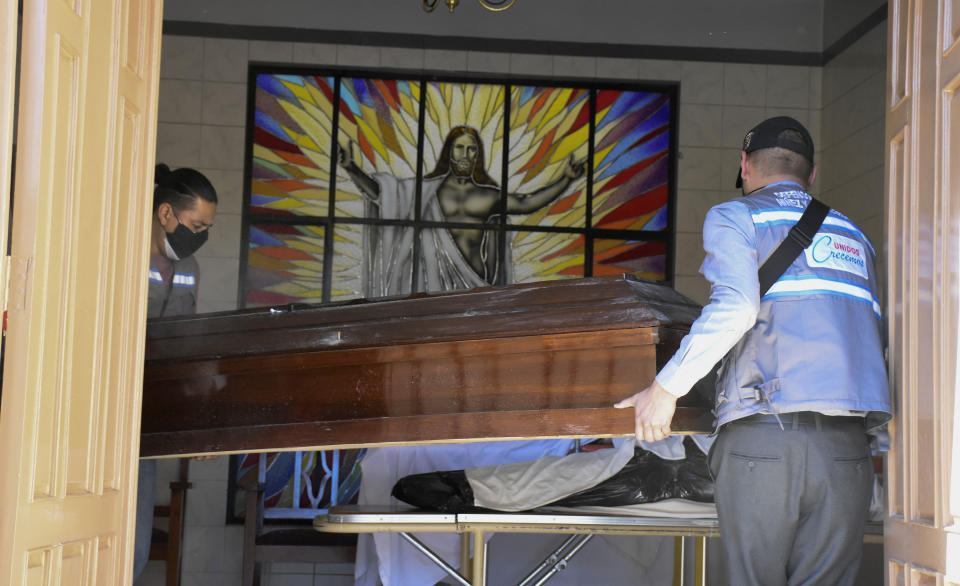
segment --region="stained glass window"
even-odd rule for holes
[[[247,291],[247,302],[254,304],[276,305],[294,302],[310,301],[319,302],[323,298],[324,230],[323,226],[308,226],[284,224],[252,224],[248,230]]]
[[[658,281],[670,281],[675,157],[676,86],[671,85],[552,83],[392,76],[383,71],[367,73],[266,68],[255,68],[249,119],[251,143],[248,149],[241,296],[247,305],[330,301],[364,297],[373,298],[492,285],[628,273]]]
[[[303,75],[258,75],[256,79],[255,100],[256,105],[252,119],[253,143],[248,167],[249,187],[249,212],[253,214],[273,215],[322,216],[328,214],[330,167],[330,138],[334,115],[332,104],[333,78]]]

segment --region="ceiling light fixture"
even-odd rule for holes
[[[516,0],[477,0],[480,5],[489,11],[498,12],[503,11],[509,8],[514,4]],[[421,0],[421,6],[425,12],[433,12],[441,0]],[[450,13],[453,13],[455,8],[459,5],[459,0],[443,0],[449,9]]]

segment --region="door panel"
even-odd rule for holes
[[[24,3],[18,147],[11,256],[13,268],[0,423],[0,456],[8,473],[0,478],[0,584],[130,584],[146,299],[146,284],[158,83],[161,2],[133,0],[49,0]]]
[[[942,180],[949,213],[944,226],[945,238],[949,243],[947,272],[953,313],[947,323],[960,324],[960,241],[960,174],[956,162],[960,156],[960,1],[954,0],[944,23],[945,52],[941,64],[941,75],[945,82],[942,93],[943,111],[942,131],[943,135]],[[949,461],[947,520],[955,528],[947,535],[947,573],[952,579],[949,584],[960,584],[960,519],[960,400],[956,399],[960,388],[960,372],[957,367],[960,357],[960,334],[955,333],[950,350],[957,359],[952,363],[953,370],[945,373],[953,383],[954,392],[945,398],[944,411],[953,413],[952,430],[952,457]]]
[[[949,471],[946,476],[946,509],[945,522],[949,527],[946,538],[947,585],[960,585],[960,400],[957,395],[960,391],[960,311],[960,169],[956,168],[960,156],[960,0],[948,0],[943,8],[942,43],[943,53],[940,60],[942,119],[939,129],[942,134],[941,176],[946,210],[943,226],[944,239],[947,247],[945,255],[945,294],[949,296],[951,313],[946,323],[953,325],[953,335],[946,351],[954,360],[944,360],[944,378],[952,384],[952,392],[945,393],[942,408],[947,415],[952,414],[952,429],[948,428],[946,434],[952,433],[952,453],[945,461]]]
[[[887,459],[888,517],[885,526],[885,552],[888,584],[955,584],[960,576],[957,513],[960,449],[956,395],[957,383],[960,247],[960,179],[954,169],[960,150],[960,103],[955,96],[960,83],[959,2],[955,0],[896,0],[889,3],[890,26],[886,129],[887,151],[887,203],[889,364],[896,417],[890,427],[892,447]]]
[[[905,220],[908,216],[907,198],[909,170],[905,162],[909,150],[908,139],[910,132],[909,126],[901,126],[888,143],[888,231],[898,235],[897,239],[888,238],[888,296],[890,300],[888,311],[888,321],[891,332],[888,339],[889,351],[889,366],[892,398],[895,413],[902,413],[903,390],[906,385],[905,366],[910,356],[908,340],[904,323],[903,299],[907,284],[905,275],[910,267],[905,261],[910,257],[906,254],[907,237]],[[889,515],[904,519],[904,489],[906,482],[901,456],[904,452],[905,421],[896,417],[889,425],[892,446],[887,459],[887,486]],[[888,116],[888,134],[890,129],[890,120]]]
[[[17,31],[18,27],[17,0],[0,0],[0,64],[0,308],[7,308],[7,289],[9,265],[6,253],[6,244],[8,236],[8,228],[14,130],[15,81],[17,58]]]

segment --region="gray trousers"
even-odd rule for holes
[[[784,430],[775,422],[736,421],[722,427],[708,457],[715,483],[715,497],[731,585],[743,586],[816,585],[850,585],[856,579],[862,553],[862,542],[872,490],[873,474],[867,438],[862,422],[854,418],[836,418],[805,413],[783,416]]]
[[[133,580],[135,581],[142,573],[148,561],[151,547],[154,512],[156,474],[157,466],[157,460],[139,460],[136,512],[136,524],[134,546]]]

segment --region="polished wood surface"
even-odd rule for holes
[[[615,410],[610,405],[647,384],[675,349],[700,307],[665,287],[622,277],[522,285],[371,302],[264,309],[151,321],[148,330],[141,452],[143,456],[219,452],[568,436],[592,437],[631,434],[632,410]],[[712,420],[705,408],[680,408],[673,427],[678,431],[707,431]]]

